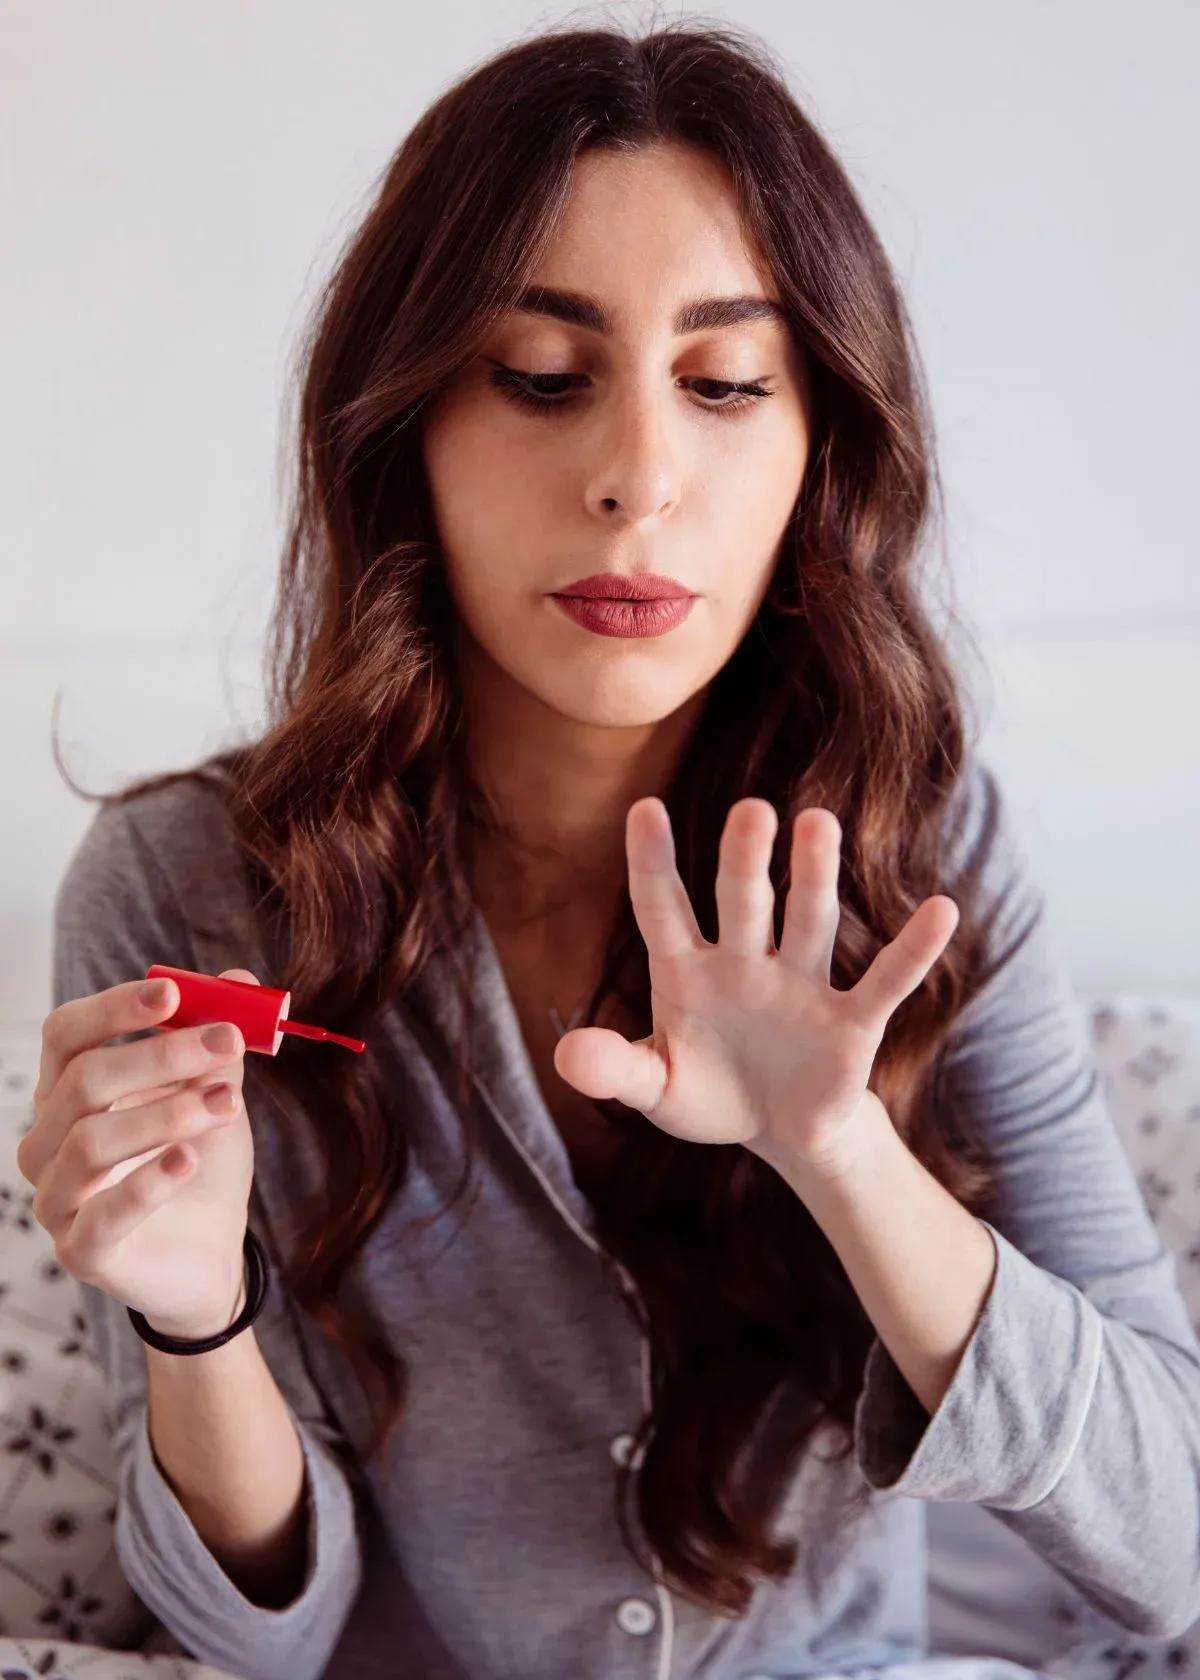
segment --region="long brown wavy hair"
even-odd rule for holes
[[[339,1297],[342,1280],[405,1182],[412,1142],[370,1052],[373,1019],[402,998],[432,952],[454,952],[472,914],[472,857],[503,831],[471,775],[451,641],[453,619],[418,445],[420,412],[528,283],[570,191],[573,160],[585,151],[675,141],[706,149],[729,168],[749,235],[769,265],[812,377],[815,428],[806,472],[769,592],[750,630],[718,676],[665,799],[682,877],[706,939],[717,939],[715,880],[720,832],[731,803],[750,794],[770,801],[781,819],[771,867],[780,940],[794,815],[812,804],[832,809],[842,825],[841,914],[830,980],[848,989],[928,895],[949,891],[961,915],[949,947],[889,1022],[870,1081],[912,1152],[966,1208],[987,1214],[993,1173],[982,1144],[936,1098],[951,1023],[988,976],[989,932],[974,865],[947,879],[948,810],[969,754],[967,704],[920,587],[933,497],[941,497],[923,377],[897,280],[853,188],[762,42],[733,27],[676,27],[635,36],[610,28],[569,29],[524,40],[489,58],[435,100],[400,145],[315,305],[302,338],[288,524],[266,654],[267,720],[260,737],[188,768],[84,797],[112,805],[188,777],[220,787],[252,880],[273,983],[292,990],[293,1014],[368,1039],[366,1056],[330,1056],[298,1039],[263,1073],[310,1115],[325,1174],[282,1283],[349,1359],[368,1399],[372,1430],[358,1463],[380,1453],[404,1414],[408,1374],[377,1326]],[[873,1329],[828,1238],[777,1173],[743,1148],[682,1142],[612,1101],[598,1105],[624,1139],[622,1158],[594,1197],[601,1243],[638,1281],[631,1309],[650,1340],[652,1405],[639,1430],[640,1458],[618,1478],[617,1513],[627,1544],[645,1560],[628,1502],[675,1589],[718,1612],[742,1614],[758,1577],[783,1578],[797,1563],[797,1542],[772,1535],[772,1518],[818,1425],[834,1425],[847,1455]],[[648,961],[626,892],[585,1021],[616,995],[651,1032]],[[474,1023],[468,973],[457,965],[465,1033],[451,1060],[465,1155],[451,1208],[471,1183],[479,1118],[466,1060]],[[765,1475],[743,1476],[741,1450],[786,1380],[790,1402]]]

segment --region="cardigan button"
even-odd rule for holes
[[[632,1597],[622,1601],[616,1612],[616,1619],[622,1630],[633,1635],[644,1635],[650,1632],[656,1624],[657,1618],[656,1613],[650,1604],[643,1599]]]

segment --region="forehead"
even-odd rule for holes
[[[603,337],[619,333],[623,319],[653,315],[678,335],[756,321],[787,325],[770,276],[746,239],[731,177],[719,160],[698,149],[669,142],[622,153],[606,149],[584,153],[575,160],[570,193],[556,229],[524,295],[515,306],[522,314],[554,318]]]

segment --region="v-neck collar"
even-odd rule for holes
[[[529,1162],[551,1199],[590,1245],[595,1246],[593,1207],[575,1182],[566,1146],[541,1093],[499,957],[483,914],[475,904],[461,956],[468,969],[475,1003],[475,1043],[471,1071],[498,1123]],[[437,952],[414,984],[430,1014],[450,1044],[456,1043],[461,1030],[455,970],[446,953]]]

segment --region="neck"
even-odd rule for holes
[[[633,723],[578,720],[518,684],[463,631],[459,659],[471,765],[498,831],[476,848],[472,890],[490,925],[513,935],[539,928],[556,939],[588,937],[599,926],[609,927],[628,878],[624,820],[631,805],[639,798],[664,795],[706,698],[704,689],[661,720]]]

